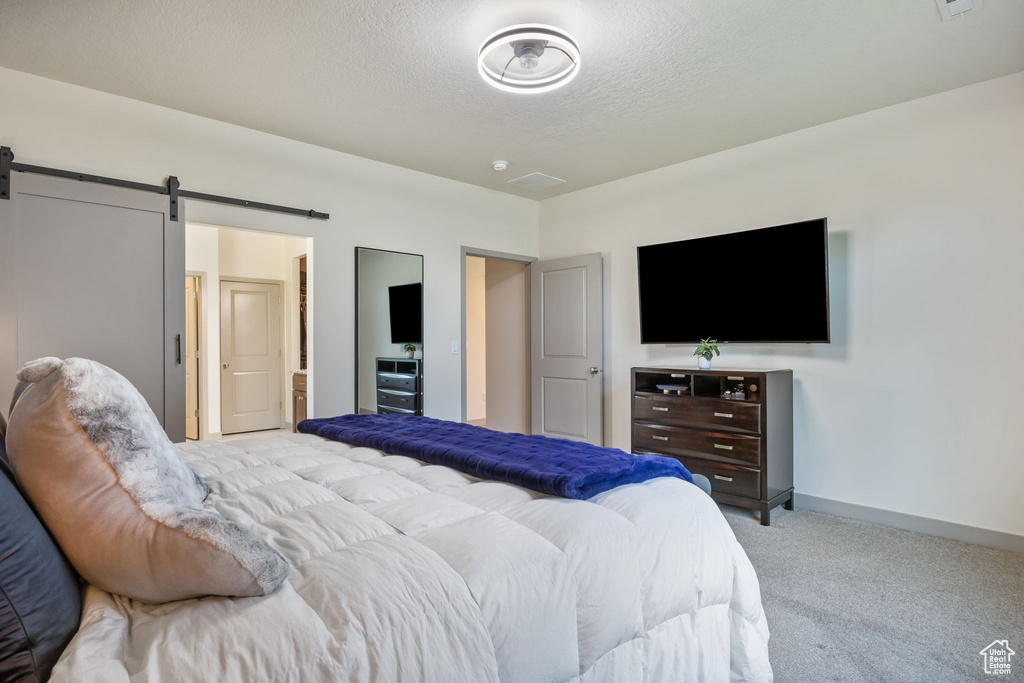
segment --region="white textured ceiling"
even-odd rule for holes
[[[888,105],[1024,70],[1024,0],[984,0],[984,7],[959,20],[942,22],[934,0],[642,0],[619,2],[571,0],[525,1],[465,0],[0,0],[0,65],[523,196],[541,199]],[[476,73],[475,57],[481,41],[498,28],[521,22],[551,23],[572,33],[582,48],[581,75],[563,89],[540,95],[509,94],[489,87]],[[568,181],[541,193],[520,189],[506,181],[536,171]],[[489,167],[494,159],[509,160],[509,169],[499,174]]]

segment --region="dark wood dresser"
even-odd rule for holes
[[[419,359],[393,358],[376,358],[376,376],[377,410],[378,414],[396,413],[418,415],[423,415],[423,361]]]
[[[704,475],[711,481],[713,499],[718,502],[760,511],[761,525],[770,525],[770,510],[780,504],[792,510],[793,488],[793,376],[792,370],[701,370],[658,368],[632,368],[632,452],[675,457],[692,472]]]
[[[307,375],[303,372],[295,372],[293,376],[292,410],[293,418],[292,422],[293,428],[293,432],[297,432],[297,425],[302,421],[307,419]]]

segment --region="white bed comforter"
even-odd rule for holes
[[[55,683],[321,681],[477,683],[580,682],[771,681],[767,650],[768,634],[755,573],[715,503],[698,488],[680,480],[662,479],[620,487],[587,501],[560,499],[506,484],[474,479],[451,469],[303,434],[229,442],[196,442],[179,446],[186,461],[212,488],[205,505],[256,528],[294,567],[288,581],[271,596],[238,599],[210,598],[150,606],[88,587],[81,628],[53,673]]]

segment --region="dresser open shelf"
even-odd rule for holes
[[[677,458],[692,472],[702,474],[711,481],[713,498],[718,502],[760,511],[762,525],[770,525],[770,510],[781,503],[792,510],[793,482],[793,439],[792,370],[698,370],[667,368],[632,368],[632,452]]]

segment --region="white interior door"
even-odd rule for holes
[[[283,404],[282,391],[282,357],[281,286],[276,284],[247,282],[221,281],[221,397],[222,433],[227,434],[281,428]]]
[[[532,432],[537,434],[603,444],[603,361],[602,256],[597,253],[531,263],[531,358]]]
[[[199,302],[198,277],[186,277],[185,303],[186,303],[184,356],[186,396],[186,402],[185,437],[191,439],[199,439],[199,359],[198,346]]]
[[[184,216],[180,204],[178,221],[170,221],[167,195],[40,175],[16,172],[11,174],[11,198],[0,200],[0,405],[9,406],[18,367],[23,363],[44,356],[88,358],[107,365],[127,378],[141,393],[173,442],[185,440],[185,377],[180,345],[184,343]]]

